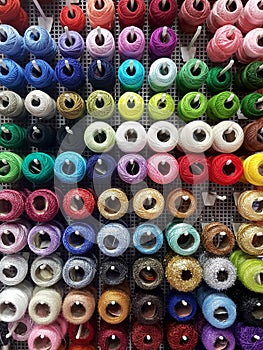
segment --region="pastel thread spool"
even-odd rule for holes
[[[49,148],[53,146],[56,142],[56,131],[53,127],[40,122],[31,125],[27,128],[26,139],[28,144],[37,148]]]
[[[104,59],[94,59],[88,68],[88,80],[91,84],[94,90],[104,90],[108,92],[114,91],[113,90],[116,82],[114,66],[108,61]]]
[[[109,92],[101,90],[96,90],[89,95],[86,102],[87,110],[87,111],[90,116],[99,120],[104,120],[112,117],[114,113],[115,109],[115,104],[114,100],[112,96]]]
[[[0,182],[3,183],[14,183],[18,181],[22,178],[23,173],[22,172],[22,165],[23,159],[18,155],[12,152],[1,152],[0,157]]]
[[[98,5],[97,1],[96,0],[92,0],[88,2],[87,7],[87,16],[89,20],[89,22],[92,28],[95,28],[99,26],[106,29],[110,30],[114,27],[115,13],[114,2],[111,0],[105,0]]]
[[[240,109],[241,111],[245,117],[253,120],[258,119],[262,117],[262,112],[263,108],[262,104],[263,100],[263,95],[260,93],[250,93],[245,96],[241,101]]]
[[[23,38],[18,32],[15,28],[7,24],[1,24],[1,30],[0,51],[8,58],[10,58],[18,62],[19,62],[23,61],[26,57],[28,53],[25,47]]]
[[[100,329],[98,337],[98,345],[100,346],[101,350],[107,350],[108,346],[112,346],[116,343],[118,344],[119,348],[119,350],[124,350],[127,348],[128,344],[128,333],[124,326],[118,325],[113,325],[105,323],[101,324]]]
[[[42,89],[40,90],[48,91],[55,87],[56,81],[55,74],[53,68],[46,62],[42,60],[38,59],[35,60],[30,62],[25,66],[25,77],[28,83],[30,84],[37,89]]]
[[[101,215],[105,218],[109,220],[117,220],[124,216],[126,213],[128,209],[128,199],[126,195],[122,190],[115,188],[111,188],[102,192],[98,198],[97,205],[99,211]]]
[[[26,111],[24,105],[24,101],[19,95],[12,91],[2,91],[0,94],[0,114],[8,118],[12,118],[15,121],[20,119],[24,117],[26,113]]]
[[[262,221],[263,216],[261,211],[260,208],[260,204],[261,198],[263,194],[262,191],[252,190],[249,190],[242,192],[238,199],[238,211],[241,216],[246,219],[250,221]]]
[[[69,30],[67,35],[67,33],[66,32],[61,34],[58,39],[58,46],[60,54],[65,58],[67,58],[80,59],[84,52],[85,43],[82,37],[77,31]]]
[[[94,194],[89,190],[81,188],[73,188],[66,193],[63,199],[62,204],[63,209],[64,213],[70,217],[70,218],[78,220],[84,219],[88,217],[93,213],[95,206],[95,201]]]
[[[263,246],[261,243],[261,237],[262,229],[261,225],[260,225],[253,223],[244,223],[239,226],[239,227],[236,233],[236,240],[239,247],[242,251],[250,255],[254,255],[257,256],[262,255],[263,251]]]
[[[263,77],[261,71],[262,61],[254,61],[245,66],[239,70],[237,72],[235,78],[235,82],[238,89],[245,91],[254,91],[261,88],[263,85]]]
[[[209,70],[208,67],[205,62],[202,61],[194,58],[193,58],[189,60],[188,60],[178,72],[176,76],[176,85],[178,89],[180,95],[184,95],[188,92],[193,91],[198,91],[202,86],[206,80],[208,75]]]
[[[141,190],[140,190],[134,195],[133,200],[133,209],[136,215],[144,219],[148,219],[148,220],[157,218],[161,215],[164,209],[164,198],[162,194],[158,191],[156,189],[150,188],[145,188]]]
[[[151,290],[157,288],[162,283],[164,276],[164,272],[162,263],[158,259],[148,256],[147,257],[143,257],[136,260],[135,261],[132,267],[132,275],[135,282],[137,286],[144,290]]]
[[[44,28],[40,26],[31,26],[25,31],[24,36],[24,41],[26,49],[30,52],[37,58],[42,59],[46,61],[51,61],[55,58],[57,51],[57,46],[55,42],[52,38],[48,31]]]
[[[121,284],[124,282],[128,275],[128,267],[126,261],[121,257],[105,257],[102,261],[102,262],[100,266],[100,273],[101,279],[103,283],[108,285],[112,285],[112,286]],[[111,272],[114,271],[114,273]]]
[[[163,244],[163,234],[160,228],[157,226],[153,224],[149,224],[145,223],[138,226],[135,230],[133,234],[133,244],[136,249],[143,254],[144,254],[148,255],[157,253],[161,248]]]
[[[244,175],[245,179],[250,183],[256,186],[262,186],[263,184],[263,178],[260,171],[261,165],[263,161],[262,153],[258,153],[250,156],[245,159],[243,163]]]
[[[167,58],[160,58],[155,61],[154,61],[150,67],[150,69],[148,77],[148,82],[151,89],[156,92],[163,92],[168,90],[173,84],[176,78],[177,72],[177,67],[176,65],[171,59]]]
[[[111,180],[115,173],[116,167],[117,166],[116,162],[114,158],[107,154],[96,154],[89,158],[87,162],[87,174],[88,178],[92,180],[94,184],[104,184],[108,182],[109,180],[111,184]]]
[[[239,181],[243,173],[243,165],[241,161],[238,157],[233,154],[221,154],[211,158],[210,163],[210,171],[209,176],[211,181],[219,184],[224,186],[234,184]]]
[[[114,55],[115,49],[115,43],[114,38],[110,31],[106,30],[108,29],[100,28],[99,30],[98,29],[93,29],[88,35],[86,40],[86,44],[87,50],[90,55],[92,59],[104,59],[108,61],[111,61]]]
[[[118,4],[118,14],[120,26],[122,28],[133,25],[142,29],[144,25],[146,6],[144,0],[137,0],[135,1],[133,7],[129,0],[120,0]]]
[[[76,256],[71,256],[67,261],[64,266],[62,272],[62,276],[64,281],[69,287],[77,289],[81,289],[87,287],[93,280],[95,276],[97,269],[97,262],[95,256],[82,257]]]
[[[54,158],[45,153],[40,152],[36,152],[28,155],[24,158],[22,165],[22,169],[24,177],[31,182],[35,184],[40,184],[48,182],[52,180],[54,176]]]
[[[194,294],[190,293],[191,292],[185,293],[187,292],[179,292],[172,290],[169,296],[168,297],[168,311],[171,317],[180,323],[187,322],[193,319],[197,311],[197,303]]]
[[[6,123],[1,125],[0,138],[0,143],[2,147],[13,149],[18,149],[24,146],[25,145],[26,137],[26,129],[18,125],[9,123]]]
[[[116,257],[120,256],[128,249],[130,242],[130,236],[129,232],[125,226],[121,224],[116,222],[117,223],[110,223],[103,226],[100,230],[97,235],[97,241],[100,251],[104,254],[111,257]]]
[[[45,189],[39,189],[32,192],[27,198],[25,204],[25,210],[27,214],[30,219],[36,222],[47,222],[52,220],[57,214],[59,210],[59,206],[58,199],[55,193],[49,190]]]
[[[213,131],[214,137],[213,144],[212,146],[215,151],[222,153],[232,153],[236,151],[242,146],[244,139],[244,134],[243,130],[240,126],[240,125],[232,121],[223,121],[213,126]]]
[[[121,179],[122,180],[127,183],[132,184],[136,184],[141,182],[146,178],[147,174],[147,163],[145,159],[145,158],[138,154],[133,154],[129,153],[121,157],[118,162],[117,169],[118,174]]]
[[[226,345],[229,350],[234,350],[235,348],[236,343],[234,335],[231,329],[218,329],[208,324],[207,323],[202,330],[201,336],[201,340],[206,349],[212,350],[213,349],[215,344],[222,344],[222,346]]]
[[[164,3],[161,2],[161,0],[155,0],[150,3],[148,15],[149,26],[151,30],[153,30],[159,27],[161,22],[162,23],[166,23],[167,27],[172,27],[174,23],[178,11],[177,2],[174,0],[169,0]]]
[[[239,62],[245,64],[258,60],[262,57],[263,53],[263,48],[260,43],[260,38],[262,38],[263,34],[263,28],[256,28],[248,32],[240,44],[236,52],[236,56]]]
[[[46,288],[54,285],[59,282],[62,276],[62,270],[63,262],[61,258],[56,254],[52,254],[47,256],[39,256],[33,260],[30,270],[31,277],[33,281],[37,286]]]
[[[192,121],[179,130],[179,137],[178,144],[180,148],[188,152],[197,153],[201,153],[206,151],[212,146],[213,142],[213,132],[211,126],[206,123],[202,121]]]
[[[263,11],[262,7],[257,1],[253,0],[249,0],[242,9],[240,15],[237,20],[237,27],[244,33],[246,33],[256,28],[258,28],[262,27],[262,19]]]
[[[209,178],[208,160],[207,159],[204,155],[200,154],[188,154],[184,156],[183,156],[178,159],[179,171],[179,173],[181,180],[189,184],[197,184],[202,183],[208,180]]]
[[[176,127],[171,123],[166,121],[160,121],[153,123],[150,127],[147,133],[147,138],[148,144],[151,149],[156,152],[168,152],[174,149],[176,146],[178,142],[178,131]]]
[[[7,58],[3,59],[2,59],[1,63],[0,72],[0,84],[11,90],[15,91],[16,92],[22,92],[26,87],[27,82],[25,78],[24,69],[17,63],[11,59]]]
[[[27,274],[28,270],[28,262],[26,258],[22,255],[16,254],[11,254],[13,255],[8,255],[3,257],[0,261],[0,280],[4,285],[11,286],[16,285],[22,282],[25,278]]]
[[[86,160],[80,155],[78,153],[67,151],[69,152],[64,152],[58,155],[54,163],[54,174],[58,180],[64,183],[71,184],[75,184],[79,182],[83,179],[86,174],[87,164]]]
[[[86,24],[86,20],[85,15],[81,7],[77,5],[73,4],[71,4],[69,9],[69,6],[64,6],[61,11],[60,14],[60,23],[63,28],[67,26],[70,31],[74,31],[79,32],[83,30]]]
[[[77,255],[85,253],[91,249],[95,240],[95,233],[93,228],[89,225],[85,223],[77,222],[70,224],[65,230],[63,234],[62,240],[63,244],[67,251],[68,251],[72,254],[76,254]]]
[[[138,61],[134,59],[132,60],[127,60],[123,62],[120,66],[118,70],[118,78],[121,85],[124,90],[134,92],[138,91],[142,87],[144,79],[145,71],[145,70],[142,64]]]
[[[25,107],[29,113],[38,118],[46,119],[46,120],[50,119],[54,117],[56,113],[56,104],[55,100],[50,97],[49,95],[44,92],[40,90],[34,90],[30,92],[29,92],[25,99]]]
[[[151,35],[149,43],[149,54],[153,60],[156,59],[163,57],[171,58],[172,54],[174,51],[177,44],[177,36],[175,32],[170,28],[165,27],[162,27],[155,29]]]
[[[201,1],[197,5],[194,0],[184,0],[180,9],[180,11],[178,15],[178,19],[180,27],[185,33],[192,33],[196,32],[197,28],[203,24],[209,15],[210,13],[210,5],[209,1],[205,0]]]
[[[134,297],[133,304],[133,309],[134,315],[138,321],[142,324],[149,325],[155,324],[161,321],[163,317],[164,305],[163,306],[162,294],[151,292],[153,293],[145,292],[137,292]]]
[[[22,250],[27,244],[27,238],[30,227],[29,223],[25,221],[19,220],[20,221],[16,221],[7,223],[2,223],[0,226],[0,249],[1,253],[6,254],[13,254],[18,252]]]
[[[9,334],[12,333],[12,338],[17,341],[21,342],[23,341],[27,341],[30,333],[33,327],[33,322],[31,318],[30,318],[28,314],[25,314],[24,316],[17,321],[9,323],[8,326]]]
[[[166,93],[157,93],[150,98],[148,105],[148,113],[151,119],[156,120],[165,120],[169,118],[173,115],[175,109],[175,105],[174,100],[170,94]]]
[[[229,119],[233,117],[237,112],[239,108],[240,104],[240,102],[238,96],[233,93],[229,91],[225,91],[218,94],[214,96],[208,100],[207,110],[206,112],[209,119],[217,121],[220,120]]]
[[[68,89],[75,91],[82,87],[84,84],[86,79],[85,74],[83,68],[81,64],[78,60],[71,58],[67,58],[59,61],[58,62],[55,68],[55,74],[56,78],[59,83],[60,84]]]
[[[183,121],[187,122],[192,121],[200,117],[205,113],[207,106],[207,102],[206,98],[203,94],[196,92],[189,92],[179,101],[177,109],[178,115]]]
[[[152,181],[153,181],[158,184],[168,184],[172,182],[177,178],[179,171],[179,166],[177,161],[173,156],[168,153],[157,153],[149,158],[147,161],[148,175]]]
[[[176,189],[169,193],[169,194],[167,198],[166,206],[168,210],[174,217],[182,219],[189,217],[194,214],[197,208],[197,201],[194,195],[190,191],[183,189]],[[177,204],[179,201],[179,205]],[[187,238],[189,238],[187,234]]]
[[[182,223],[180,224],[168,224],[166,228],[166,238],[169,245],[172,250],[176,253],[185,256],[194,254],[197,250],[200,244],[200,238],[199,234],[194,227],[188,224]]]
[[[142,59],[144,53],[145,43],[145,39],[143,31],[140,28],[132,26],[131,27],[127,27],[122,30],[119,35],[118,40],[118,46],[119,54],[122,60],[124,61],[130,59],[135,59],[139,61]]]
[[[112,127],[108,124],[104,122],[94,122],[87,127],[84,134],[84,141],[87,147],[92,151],[96,153],[101,153],[110,151],[114,146],[115,144],[115,132]]]
[[[136,93],[132,92],[126,92],[119,98],[118,105],[118,109],[119,113],[123,119],[128,120],[132,120],[136,121],[140,119],[143,115],[144,111],[144,101],[142,97]]]
[[[8,287],[3,290],[0,294],[0,306],[2,311],[0,319],[4,322],[13,322],[19,320],[25,313],[32,295],[32,285],[28,281],[24,281],[16,286]],[[12,305],[12,309],[10,308]]]
[[[210,69],[206,80],[207,89],[214,95],[219,93],[225,91],[229,90],[232,82],[232,75],[230,70],[224,71],[225,67],[217,66]]]
[[[86,107],[84,99],[78,94],[76,92],[72,92],[68,91],[70,92],[65,92],[59,95],[56,102],[57,109],[60,114],[65,118],[69,120],[81,119],[86,113]]]
[[[258,348],[262,347],[262,328],[260,327],[253,327],[246,325],[242,323],[237,323],[234,330],[235,330],[235,334],[237,341],[238,345],[239,345],[243,348],[241,349],[247,350],[251,348],[252,347]]]
[[[128,121],[121,124],[120,125],[116,131],[116,143],[118,147],[121,151],[125,153],[129,153],[131,149],[136,153],[137,153],[143,150],[146,145],[147,141],[147,136],[145,128],[139,123],[134,121]]]

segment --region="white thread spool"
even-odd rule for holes
[[[56,113],[56,102],[49,95],[42,91],[38,90],[33,90],[35,91],[32,91],[26,96],[25,101],[25,106],[28,112],[34,116],[40,118],[46,119],[50,119],[54,117]]]
[[[121,124],[118,128],[116,132],[116,142],[118,147],[122,152],[129,153],[133,152],[134,153],[140,152],[145,146],[147,142],[147,135],[145,129],[140,123],[132,121],[128,121]],[[131,140],[128,140],[130,136]]]
[[[212,147],[215,150],[222,153],[232,153],[239,149],[242,145],[244,139],[244,135],[243,130],[240,125],[232,121],[222,121],[213,127],[213,132],[214,138]]]
[[[35,284],[41,287],[48,287],[52,286],[58,282],[61,279],[62,275],[62,271],[63,263],[62,259],[55,254],[52,254],[48,256],[38,257],[34,260],[31,266],[31,271],[30,269],[31,277],[32,279]]]
[[[8,255],[3,257],[0,262],[0,282],[1,282],[6,285],[11,286],[16,285],[22,282],[25,278],[27,274],[28,268],[28,262],[26,258],[25,259],[22,255],[16,254],[12,254],[14,255]]]
[[[213,142],[213,131],[211,127],[206,123],[202,121],[192,121],[184,126],[184,127],[179,129],[179,140],[178,144],[181,149],[188,152],[197,153],[201,153],[206,151],[212,146]]]
[[[0,114],[6,117],[17,119],[21,118],[25,116],[26,112],[24,104],[24,100],[17,94],[15,92],[9,91],[2,91],[0,94]]]
[[[176,146],[178,142],[178,131],[176,127],[171,123],[166,121],[158,121],[151,125],[149,129],[147,134],[147,138],[148,144],[151,149],[156,152],[168,152],[174,149]]]

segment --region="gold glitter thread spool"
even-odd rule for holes
[[[69,322],[73,324],[82,324],[90,320],[95,310],[96,304],[95,296],[96,294],[94,288],[88,287],[88,288],[77,290],[72,289],[66,296],[63,302],[62,308],[62,312],[65,319]]]
[[[133,204],[133,209],[136,214],[140,217],[144,219],[150,220],[159,217],[162,213],[164,209],[164,199],[162,194],[158,191],[152,188],[146,188],[139,191],[134,195]]]
[[[238,201],[237,205],[239,214],[244,218],[250,221],[262,221],[263,219],[263,191],[252,190],[248,190],[241,193],[238,199]]]
[[[75,92],[64,92],[58,96],[56,104],[57,104],[57,109],[58,111],[64,118],[72,120],[82,118],[86,113],[86,107],[84,99],[78,94]]]
[[[204,248],[210,253],[218,256],[222,256],[226,255],[230,253],[234,247],[235,243],[235,237],[232,231],[225,225],[219,222],[212,222],[203,227],[201,234],[201,241]]]
[[[166,206],[168,210],[174,217],[179,218],[186,218],[191,216],[195,212],[197,207],[197,203],[196,199],[193,194],[189,191],[184,189],[176,189],[171,192],[168,194],[166,202]]]
[[[134,262],[132,269],[133,277],[133,278],[138,287],[139,287],[145,290],[151,290],[156,288],[162,283],[164,276],[164,272],[163,267],[161,262],[155,258],[149,257],[143,257],[138,259]]]
[[[99,299],[98,304],[98,310],[99,314],[104,321],[111,324],[118,324],[124,321],[128,317],[130,309],[130,294],[129,290],[127,286],[123,284],[116,287],[109,287],[103,291]]]
[[[176,255],[166,259],[166,265],[165,275],[168,281],[172,287],[179,291],[184,292],[191,292],[201,283],[202,279],[202,269],[200,265],[196,259],[192,257],[183,257]]]
[[[128,199],[126,195],[122,190],[116,188],[106,189],[103,193],[102,192],[98,199],[97,206],[100,213],[103,217],[109,220],[117,220],[124,216],[127,212],[129,204]]]
[[[250,255],[256,255],[254,256],[262,255],[263,253],[263,228],[261,225],[250,223],[245,223],[240,225],[236,234],[236,240],[239,247],[242,251]]]

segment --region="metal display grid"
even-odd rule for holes
[[[195,215],[188,219],[187,221],[195,226],[200,232],[202,223],[208,223],[214,220],[222,222],[230,227],[234,222],[242,222],[243,220],[238,213],[234,201],[233,193],[243,191],[251,186],[240,184],[225,187],[214,184],[204,183],[206,184],[190,186],[177,180],[172,184],[163,186],[155,184],[148,179],[144,183],[132,186],[125,184],[116,177],[114,186],[123,188],[129,195],[130,199],[137,190],[146,186],[155,188],[161,191],[165,198],[172,189],[180,187],[191,190],[196,197],[198,204],[198,209]],[[147,115],[146,111],[148,102],[153,93],[149,88],[146,80],[150,66],[150,61],[147,48],[150,36],[150,31],[148,27],[147,17],[144,28],[146,43],[145,53],[142,62],[145,68],[145,80],[142,88],[138,93],[142,96],[145,102],[145,113],[143,117],[140,121],[147,130],[153,122]],[[46,16],[53,16],[54,20],[53,27],[51,33],[56,42],[63,31],[59,21],[59,15],[62,7],[66,5],[66,1],[53,0],[51,3],[42,6]],[[177,21],[173,28],[178,35],[178,43],[172,58],[176,63],[179,71],[184,63],[181,56],[180,47],[188,45],[193,35],[184,34],[177,26]],[[211,36],[203,25],[203,29],[195,44],[196,48],[196,57],[206,62],[210,68],[211,64],[206,54],[206,46]],[[135,290],[135,285],[132,278],[131,269],[132,264],[136,257],[141,256],[131,246],[124,255],[130,267],[129,280],[131,291],[131,301]],[[24,0],[22,5],[29,15],[29,25],[35,25],[38,23],[38,18],[39,14],[31,0]],[[202,197],[202,193],[207,191],[216,192],[218,195],[227,197],[224,201],[217,199],[213,206],[205,206]],[[124,219],[131,231],[139,224],[144,221],[134,215],[131,209]],[[163,230],[166,224],[172,220],[171,216],[166,212],[153,222],[159,225]],[[65,119],[58,114],[55,117],[46,123],[56,128],[65,124]],[[80,61],[86,74],[91,60],[85,47],[85,52]],[[87,81],[84,88],[79,93],[85,100],[92,91],[92,85]],[[117,126],[123,121],[117,113],[108,122],[113,126],[116,131]],[[117,11],[118,1],[116,1],[116,19],[113,34],[117,42],[120,31],[118,23]],[[118,80],[113,95],[116,102],[123,93]],[[28,349],[26,343],[20,342],[13,342],[12,349],[23,350]],[[117,75],[117,70],[121,63],[118,53],[118,48],[116,43],[116,50],[113,64],[114,64]],[[34,122],[37,122],[37,118],[28,115],[28,118],[18,124],[27,126]],[[175,114],[168,120],[175,124],[178,128],[184,124]],[[178,102],[178,95],[174,86],[168,91],[174,99],[177,107]],[[61,86],[58,85],[52,96],[55,100],[58,95],[66,90]],[[164,280],[162,287],[164,302],[169,290],[168,285]],[[12,188],[17,188],[26,186],[32,189],[32,184],[23,181],[18,184],[13,185]],[[166,246],[164,245],[160,252],[156,255],[159,259],[163,259],[166,253]],[[102,288],[99,272],[96,277],[97,282],[98,296]],[[85,40],[91,28],[88,23],[82,34]],[[154,153],[150,149],[145,149],[142,154],[147,158]],[[14,151],[23,154],[38,150],[34,148],[24,150]],[[80,0],[79,4],[83,9],[86,15],[86,1]],[[116,159],[121,155],[116,147],[112,152]],[[87,116],[84,123],[89,124],[94,121],[91,117]],[[98,256],[98,264],[102,260],[102,255],[95,246]],[[1,123],[10,122],[10,119],[1,116]],[[60,248],[62,256],[66,261],[68,254]],[[52,65],[54,68],[56,62],[62,58],[58,52],[56,60]],[[49,153],[57,154],[57,149],[49,149]],[[85,150],[83,154],[86,157],[90,156],[89,151]],[[204,85],[202,92],[209,98]],[[84,182],[83,186],[91,187],[89,182]],[[159,349],[168,348],[163,343]],[[3,184],[2,188],[7,188],[11,186]],[[131,341],[129,341],[129,349],[132,349]],[[129,318],[132,322],[132,311]],[[146,2],[148,12],[149,1]],[[33,89],[29,85],[28,92]],[[233,67],[233,74],[234,74],[236,67]],[[178,4],[180,8],[181,0]],[[33,253],[30,258],[33,259]],[[103,219],[99,218],[102,223]],[[206,116],[202,119],[206,120]],[[233,119],[237,120],[237,116]],[[99,326],[99,316],[98,321]]]

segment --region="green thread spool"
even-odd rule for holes
[[[207,113],[208,118],[212,120],[223,120],[232,118],[237,112],[239,108],[240,104],[239,98],[233,93],[229,92],[230,91],[226,91],[218,94],[212,97],[212,98],[208,100],[207,109],[206,113]]]
[[[172,96],[166,93],[160,93],[153,95],[150,99],[148,105],[148,113],[151,119],[156,120],[163,120],[167,119],[173,115],[175,108],[175,104],[173,99]]]
[[[247,91],[254,91],[259,89],[263,87],[263,62],[261,61],[254,61],[239,70],[236,75],[235,78],[236,87],[240,90]]]
[[[257,258],[251,256],[245,253],[240,250],[235,250],[230,256],[230,260],[234,265],[237,269],[238,278],[242,283],[245,287],[254,292],[259,293],[263,293],[263,261]]]
[[[198,59],[192,58],[184,64],[182,68],[178,73],[176,77],[176,83],[180,95],[184,95],[189,92],[192,91],[198,91],[202,86],[206,80],[208,75],[209,70],[208,67],[205,62],[202,61]]]
[[[232,81],[232,75],[230,70],[227,71],[222,74],[220,73],[226,68],[222,67],[217,66],[219,67],[213,67],[209,72],[206,80],[207,88],[210,93],[214,95],[227,90],[230,88]]]
[[[15,124],[6,123],[1,125],[0,138],[0,145],[6,148],[15,149],[21,148],[25,145],[26,137],[26,129]]]
[[[1,152],[0,155],[0,183],[14,183],[21,179],[22,175],[22,165],[23,159],[18,155],[12,152]]]
[[[206,97],[202,94],[198,92],[189,92],[180,100],[178,104],[177,111],[178,115],[183,121],[188,122],[192,121],[202,116],[205,112],[207,108],[207,102]]]
[[[113,128],[108,124],[104,122],[94,122],[87,127],[84,134],[84,141],[87,147],[93,152],[97,153],[101,153],[109,151],[114,147],[115,143],[115,132]]]
[[[76,119],[83,118],[86,113],[86,107],[84,99],[81,96],[75,92],[65,92],[59,95],[56,103],[58,112],[64,117],[64,118],[73,120]]]
[[[244,115],[246,117],[249,119],[253,119],[254,120],[262,117],[263,115],[263,95],[259,93],[252,93],[247,95],[242,99],[241,104],[241,108],[240,106],[241,111]]]
[[[22,170],[24,175],[26,179],[33,183],[38,184],[44,183],[48,182],[52,180],[54,176],[54,157],[51,156],[47,154],[40,152],[36,152],[28,155],[24,158],[22,165]]]
[[[142,116],[144,112],[144,101],[142,97],[138,94],[133,92],[125,92],[120,98],[118,102],[118,109],[120,114],[123,119],[128,120],[135,121],[139,120]]]
[[[105,91],[100,90],[96,90],[90,94],[86,102],[88,114],[95,118],[100,120],[104,120],[110,118],[114,114],[115,106],[114,100],[111,94]]]

